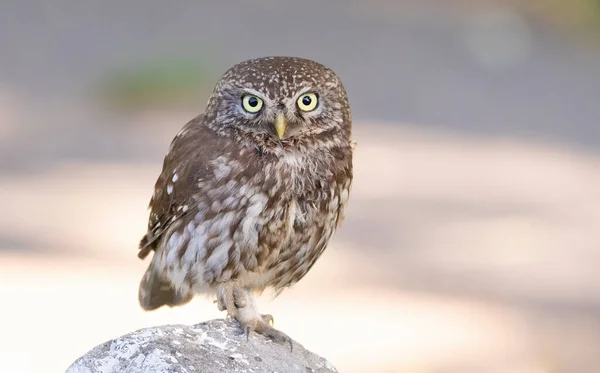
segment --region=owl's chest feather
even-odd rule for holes
[[[261,281],[270,281],[276,278],[284,282],[292,281],[288,279],[283,280],[276,274],[315,260],[334,230],[340,211],[340,184],[332,177],[333,173],[322,163],[293,155],[259,163],[247,164],[222,156],[211,163],[212,176],[198,179],[197,207],[183,231],[172,236],[166,243],[166,268],[171,262],[177,268],[185,263],[189,265],[200,260],[201,265],[198,269],[182,268],[178,273],[195,272],[194,278],[209,283],[216,279],[220,281],[246,273],[255,273]]]
[[[277,211],[276,216],[270,216],[291,227],[305,223],[315,212],[322,200],[328,198],[327,193],[332,187],[333,179],[324,176],[331,173],[325,166],[309,158],[291,153],[278,158],[265,168],[268,172],[263,176],[262,192],[269,196],[268,204],[270,209]]]

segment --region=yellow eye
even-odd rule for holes
[[[256,113],[261,110],[261,109],[263,105],[263,100],[256,96],[252,95],[244,95],[242,98],[242,105],[244,109],[245,110],[250,113]]]
[[[305,93],[300,96],[297,101],[297,104],[300,110],[307,112],[314,110],[317,106],[318,102],[318,98],[316,94],[314,93]]]

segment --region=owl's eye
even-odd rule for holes
[[[318,102],[318,98],[316,94],[314,93],[305,93],[300,96],[297,101],[297,106],[298,106],[300,110],[307,112],[314,110],[317,106]]]
[[[261,110],[261,109],[263,105],[263,100],[256,96],[252,95],[244,95],[242,98],[242,105],[244,109],[245,110],[250,113],[256,113]]]

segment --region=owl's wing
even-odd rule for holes
[[[198,179],[207,169],[206,165],[211,156],[202,147],[202,143],[210,143],[211,140],[203,141],[202,136],[204,131],[202,123],[203,115],[201,114],[185,125],[171,143],[170,150],[164,159],[162,171],[156,182],[153,195],[149,203],[150,213],[147,232],[140,241],[138,257],[144,259],[150,251],[156,249],[162,235],[175,222],[185,217],[196,213],[197,205],[194,201],[194,189]]]

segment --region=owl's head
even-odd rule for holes
[[[263,146],[300,145],[305,142],[349,141],[351,124],[350,110],[346,92],[340,80],[332,70],[314,61],[292,57],[268,57],[244,61],[232,67],[220,78],[209,100],[205,114],[206,122],[210,128],[222,135],[254,142]]]

